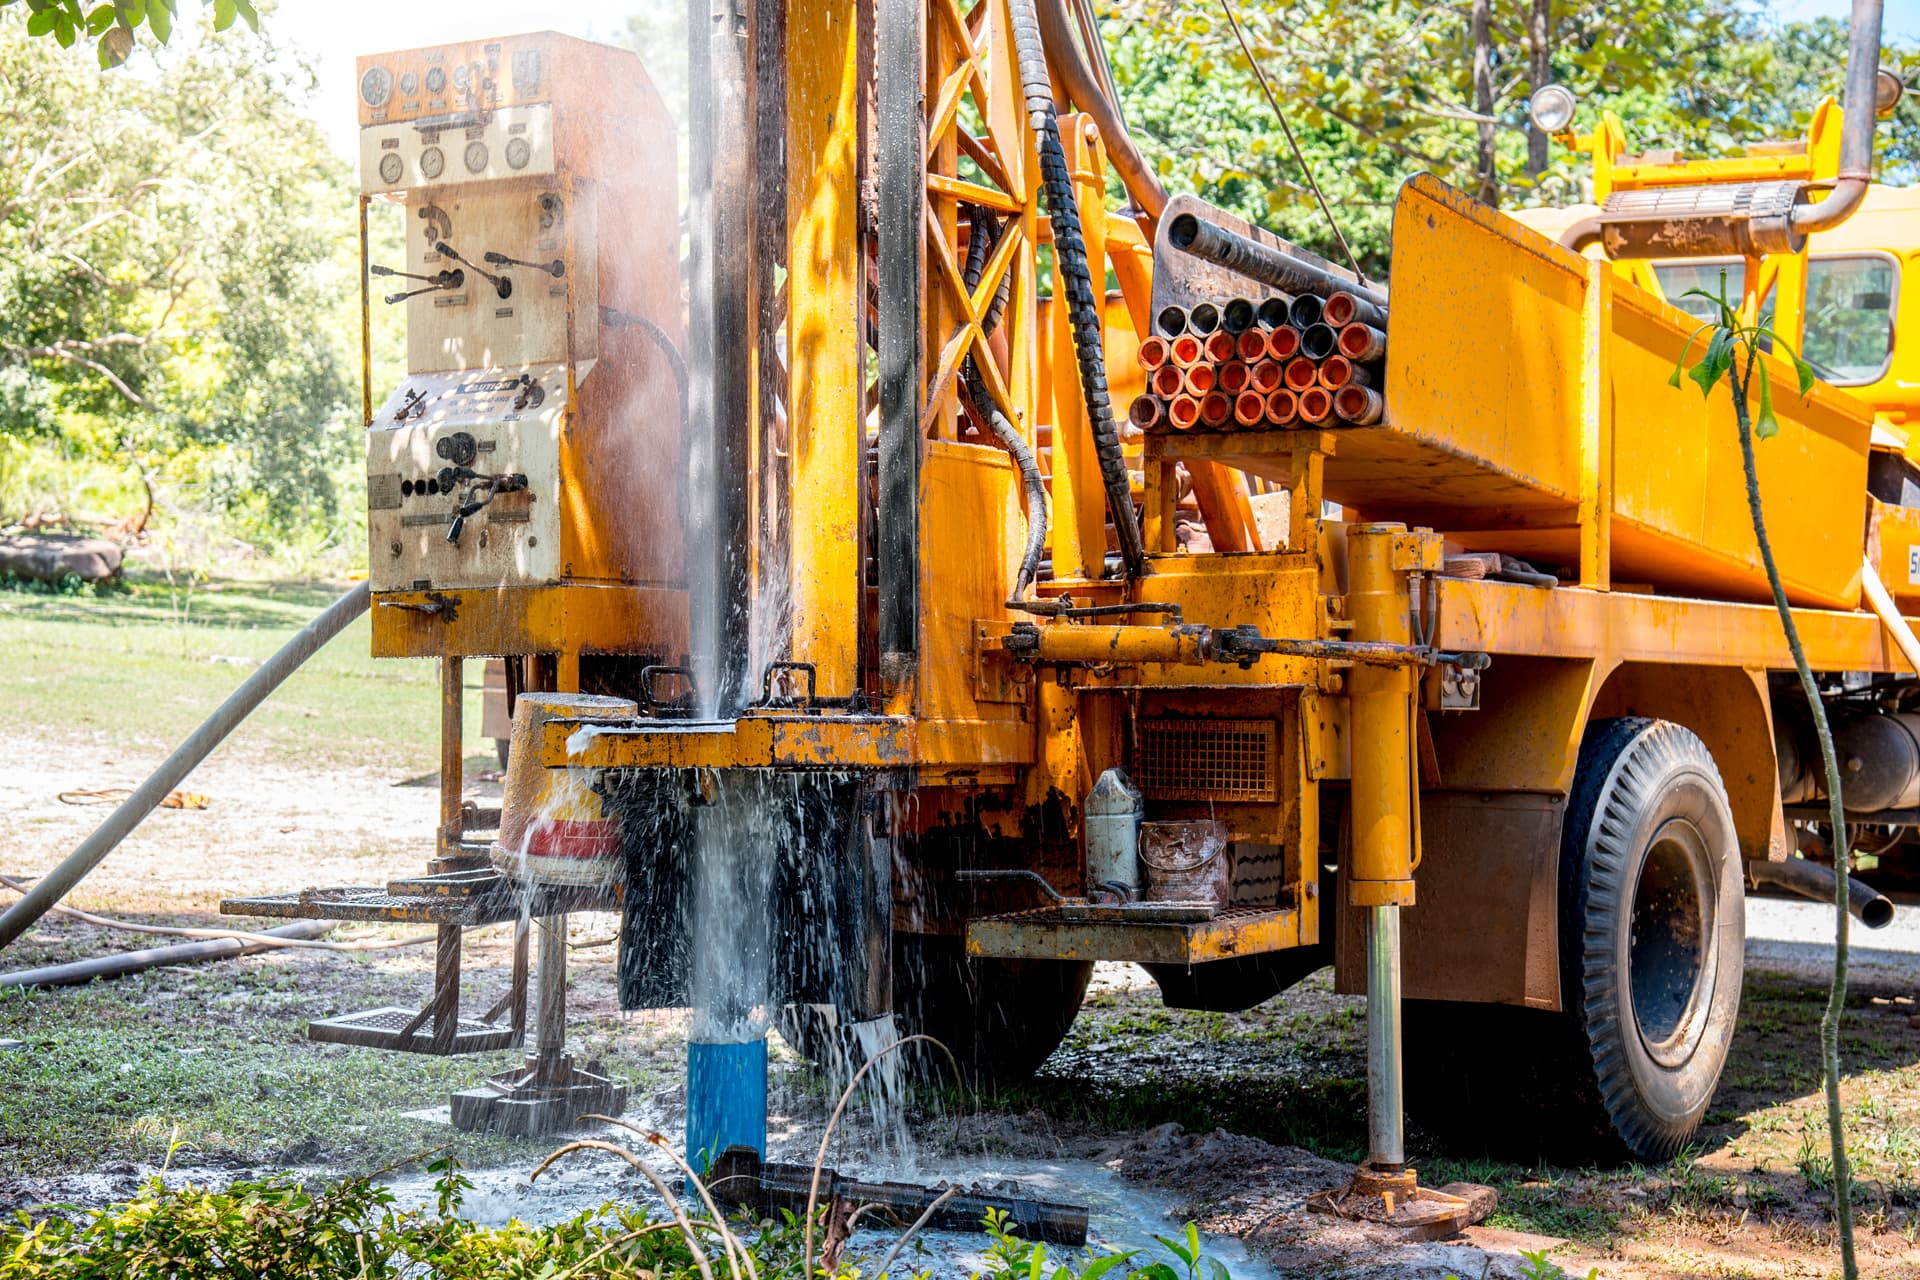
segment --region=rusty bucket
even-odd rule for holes
[[[1216,820],[1184,820],[1143,822],[1140,837],[1140,859],[1145,871],[1147,899],[1161,901],[1204,901],[1226,906],[1232,897],[1232,866],[1227,825]]]

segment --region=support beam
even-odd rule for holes
[[[878,537],[879,674],[897,695],[908,690],[918,665],[920,604],[918,596],[920,465],[923,448],[919,428],[922,376],[922,305],[925,124],[922,109],[926,12],[923,0],[877,0],[877,137],[879,346]]]

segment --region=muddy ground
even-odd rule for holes
[[[1587,1168],[1542,1154],[1531,1119],[1493,1109],[1468,1130],[1415,1120],[1410,1143],[1427,1183],[1473,1180],[1496,1188],[1501,1206],[1474,1242],[1415,1254],[1299,1213],[1300,1202],[1362,1153],[1364,1109],[1361,1001],[1335,995],[1325,973],[1245,1015],[1169,1012],[1136,969],[1104,965],[1072,1035],[1032,1084],[985,1102],[923,1095],[909,1125],[924,1173],[998,1157],[1103,1164],[1213,1232],[1239,1237],[1281,1275],[1513,1275],[1517,1249],[1545,1248],[1567,1271],[1615,1276],[1817,1276],[1836,1274],[1816,1048],[1822,922],[1782,903],[1755,912],[1777,940],[1754,943],[1741,1030],[1725,1080],[1696,1147],[1665,1168]],[[429,948],[344,953],[284,952],[61,990],[0,992],[0,1079],[0,1209],[124,1197],[164,1161],[206,1178],[293,1167],[314,1176],[375,1171],[447,1142],[474,1167],[528,1169],[552,1143],[454,1134],[440,1118],[448,1092],[513,1064],[510,1052],[441,1060],[314,1044],[303,1035],[307,1020],[381,1005],[417,1003],[428,987]],[[75,895],[78,906],[133,920],[210,923],[221,896],[322,884],[373,883],[422,867],[435,809],[430,743],[306,751],[264,738],[218,754],[187,785],[211,800],[205,811],[161,810]],[[1913,953],[1880,949],[1860,957],[1844,1030],[1845,1097],[1856,1161],[1865,1275],[1920,1275],[1920,1028],[1913,999],[1920,968]],[[132,786],[163,752],[161,734],[142,732],[137,699],[57,726],[0,716],[0,875],[41,873],[107,811],[59,793]],[[684,1015],[621,1013],[612,982],[611,917],[576,917],[568,1031],[572,1051],[633,1083],[632,1115],[671,1134],[680,1124]],[[775,1154],[809,1161],[829,1099],[824,1083],[776,1045]],[[140,940],[56,918],[6,953],[5,969],[100,954]],[[505,928],[473,938],[464,981],[469,1008],[489,1005],[507,980]],[[882,1135],[856,1123],[829,1157],[849,1170],[886,1153]],[[468,784],[486,795],[487,743],[473,743]],[[431,685],[377,695],[431,705]],[[397,927],[342,930],[363,941],[407,935]],[[1528,1055],[1521,1042],[1483,1046],[1491,1055]]]

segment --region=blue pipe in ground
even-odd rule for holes
[[[768,1081],[768,1048],[765,1036],[742,1043],[715,1043],[688,1041],[686,1152],[689,1165],[702,1172],[729,1146],[752,1146],[764,1159],[766,1152]]]

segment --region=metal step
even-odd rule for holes
[[[972,920],[967,927],[966,946],[969,955],[1000,958],[1093,961],[1129,961],[1147,964],[1187,965],[1289,949],[1303,944],[1298,908],[1236,905],[1221,908],[1205,921],[1166,919],[1093,920],[1073,917],[1078,913],[1057,906]]]
[[[442,1055],[474,1053],[514,1047],[523,1041],[525,1029],[459,1017],[456,1031],[446,1040],[438,1036],[432,1020],[425,1012],[397,1006],[392,1006],[311,1022],[307,1028],[310,1040],[380,1049]]]
[[[282,918],[325,918],[345,920],[424,923],[473,927],[582,911],[619,911],[618,894],[613,888],[521,884],[487,867],[397,880],[382,886],[350,886],[311,888],[296,892],[226,899],[219,904],[222,914]]]

